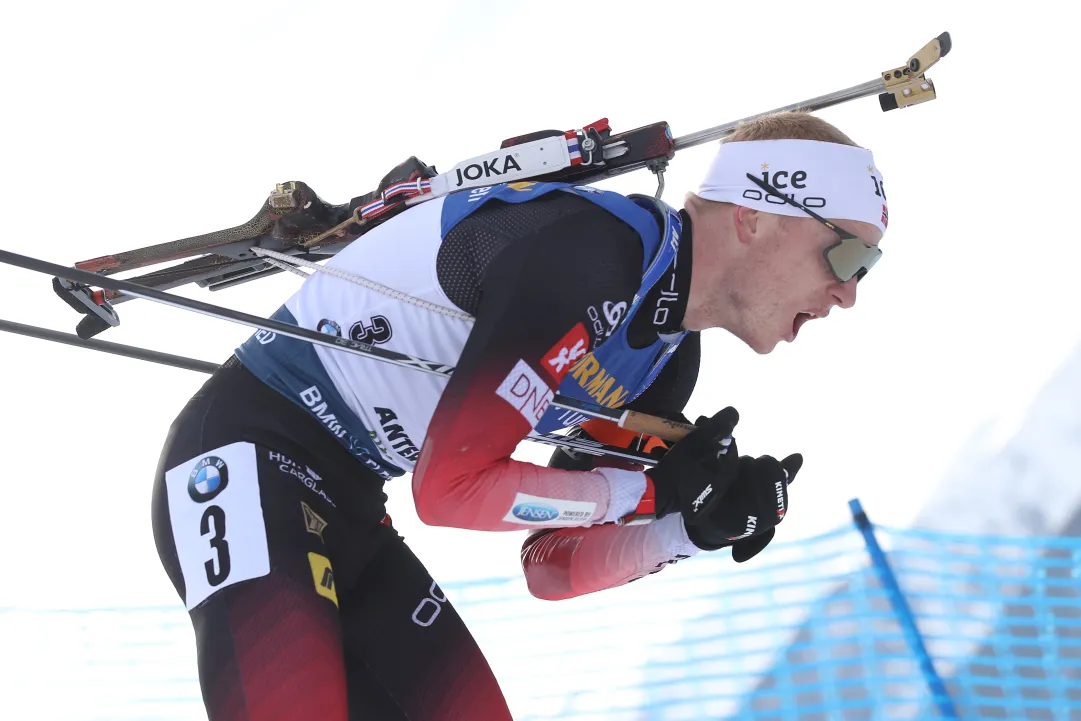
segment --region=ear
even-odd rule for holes
[[[760,230],[761,215],[758,210],[736,205],[733,218],[736,228],[737,237],[740,243],[747,244],[753,242]]]

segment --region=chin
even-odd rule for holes
[[[758,355],[767,355],[774,351],[779,342],[780,341],[774,340],[771,342],[760,343],[756,345],[751,345],[751,347]]]
[[[771,353],[776,347],[780,341],[775,338],[755,337],[754,335],[734,334],[758,355],[766,355]]]

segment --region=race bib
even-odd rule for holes
[[[218,590],[240,582],[268,575],[270,568],[266,531],[260,497],[255,445],[239,442],[215,449],[170,469],[165,475],[172,532],[184,579],[186,608],[190,611]]]

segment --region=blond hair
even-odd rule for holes
[[[722,140],[720,143],[746,141],[792,139],[822,141],[858,147],[848,136],[831,124],[805,111],[784,111],[763,116],[759,118],[741,123],[733,133]]]

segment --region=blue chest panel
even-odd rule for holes
[[[667,341],[659,339],[645,348],[631,348],[627,339],[627,328],[641,307],[643,299],[675,261],[682,227],[681,220],[676,210],[649,198],[629,197],[592,188],[559,183],[514,183],[453,194],[445,201],[442,220],[443,236],[458,222],[486,202],[496,199],[505,202],[520,203],[557,190],[575,194],[601,206],[637,230],[642,240],[644,252],[641,284],[616,330],[591,351],[576,361],[558,387],[558,394],[610,408],[621,407],[641,394],[653,381],[676,350],[685,333],[681,333]],[[544,415],[534,429],[538,432],[549,432],[580,423],[588,418],[581,413],[552,407]],[[652,205],[665,215],[664,229],[660,229],[654,215],[647,208]]]
[[[642,302],[649,291],[666,272],[676,257],[681,229],[680,218],[676,212],[665,206],[667,216],[663,236],[655,230],[652,255],[647,243],[645,257],[649,259],[640,286],[620,324],[612,335],[576,362],[559,386],[558,394],[610,408],[619,408],[639,396],[653,381],[676,350],[685,333],[681,333],[669,342],[659,338],[645,348],[632,348],[628,343],[628,327],[642,307]],[[550,432],[587,420],[581,413],[551,407],[534,430],[541,432]]]

